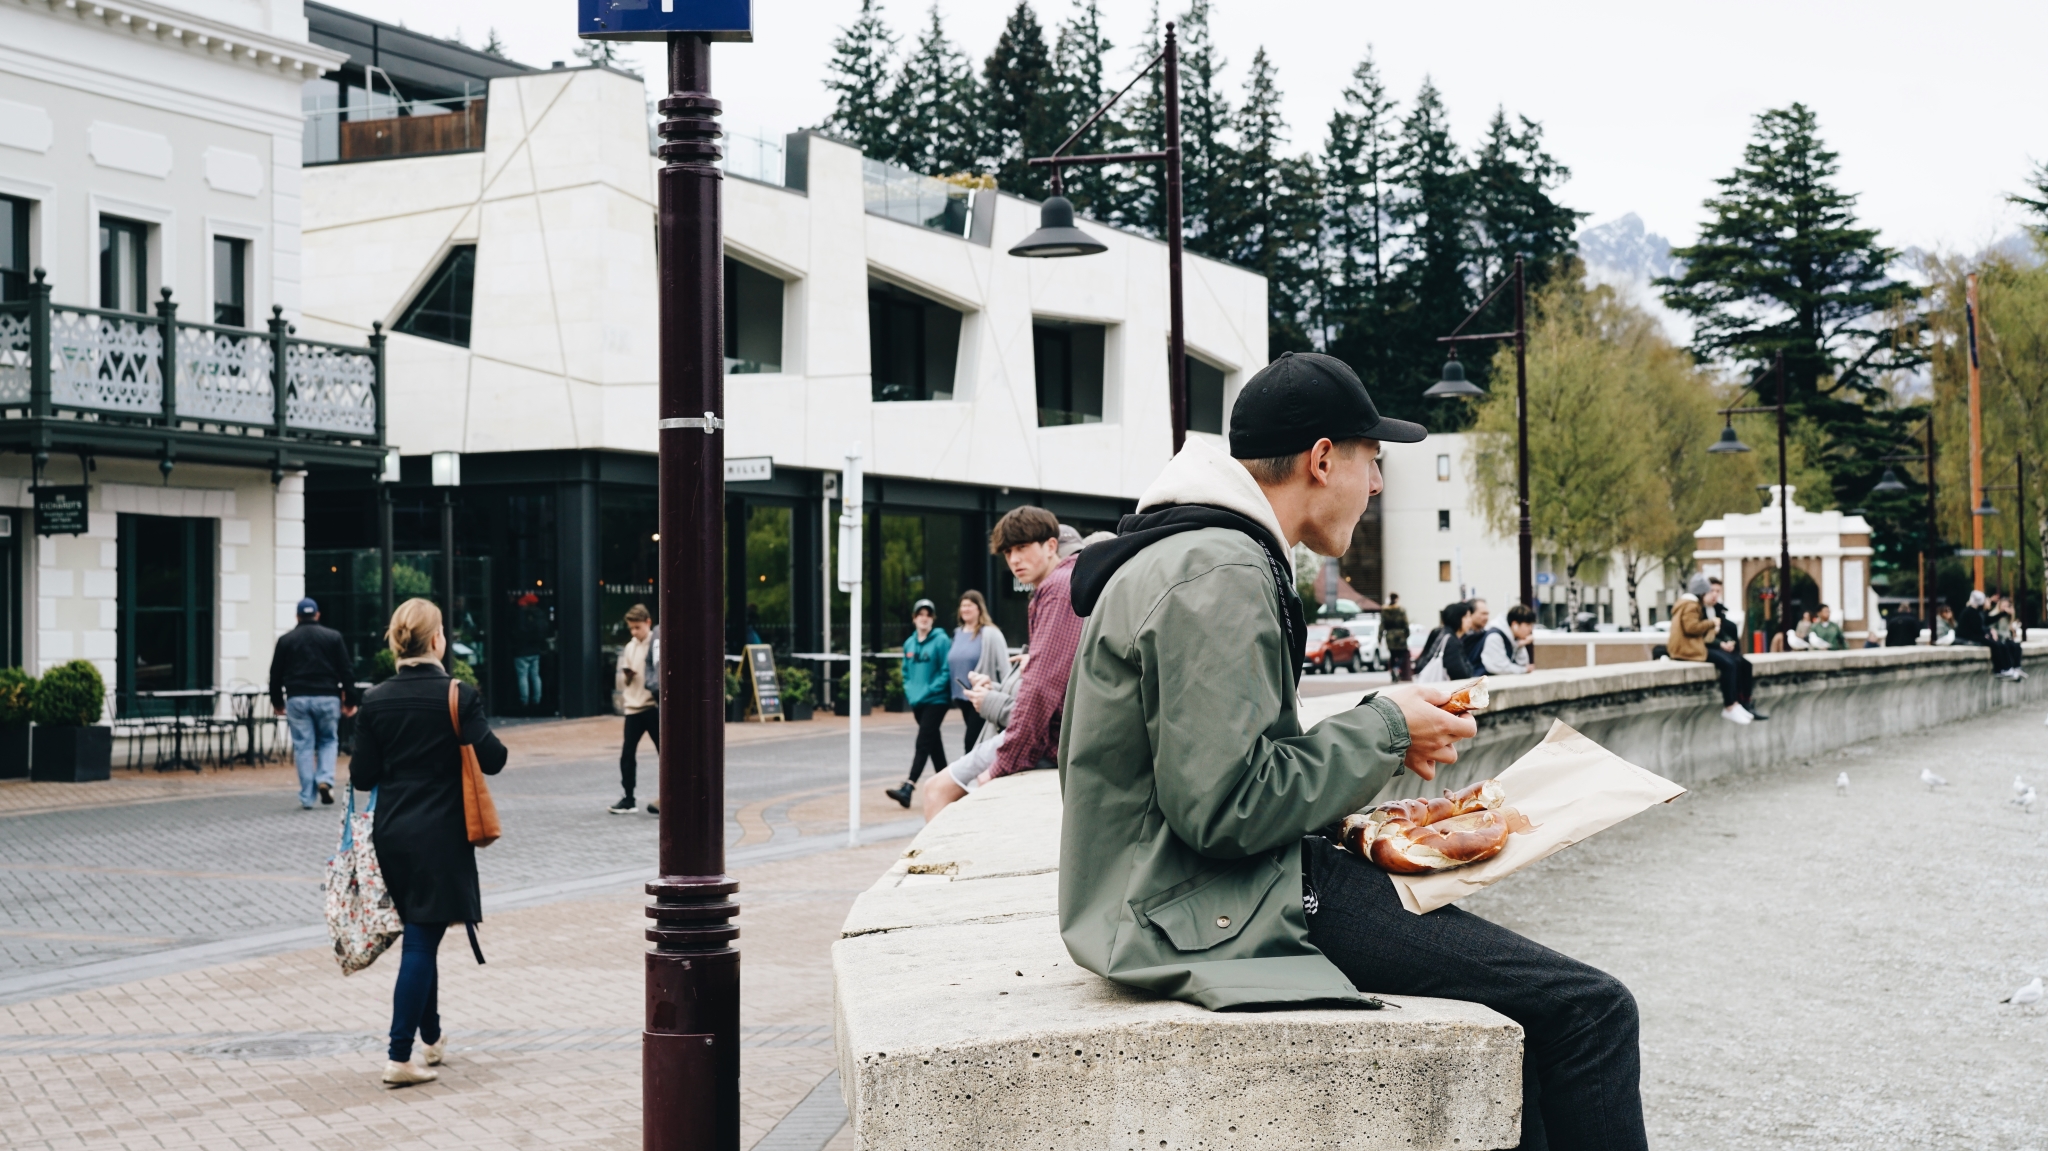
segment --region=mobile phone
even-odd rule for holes
[[[964,690],[971,690],[971,685],[965,680],[957,676],[953,678],[955,683]]]

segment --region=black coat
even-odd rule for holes
[[[354,677],[352,664],[345,641],[339,632],[308,619],[301,619],[294,629],[281,635],[276,642],[270,667],[269,692],[273,707],[282,711],[288,697],[347,697]]]
[[[468,841],[462,794],[461,759],[447,704],[449,677],[438,665],[413,665],[366,692],[357,718],[355,750],[350,765],[351,785],[358,790],[379,788],[372,837],[382,872],[400,917],[407,923],[480,923],[481,905],[474,850]],[[507,761],[507,749],[489,730],[478,691],[464,684],[458,690],[464,740],[473,745],[483,772],[496,775]]]

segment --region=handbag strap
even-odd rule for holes
[[[451,675],[448,699],[448,706],[451,723],[454,729],[458,746],[469,746],[462,740],[462,732],[459,714],[459,689],[460,681],[455,679]]]
[[[353,846],[353,818],[356,813],[355,789],[351,786],[346,789],[348,798],[341,839],[337,854],[346,854]],[[365,808],[365,813],[374,813],[379,788],[373,786],[369,800]]]

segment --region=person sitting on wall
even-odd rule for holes
[[[1719,602],[1720,582],[1702,575],[1695,575],[1673,608],[1666,645],[1668,657],[1676,661],[1711,662],[1717,669],[1723,706],[1722,718],[1741,725],[1766,717],[1755,714],[1746,704],[1752,687],[1751,665],[1735,648],[1735,641],[1724,630],[1733,626],[1713,611]]]
[[[1535,613],[1529,606],[1517,603],[1508,610],[1506,628],[1491,626],[1482,631],[1477,663],[1486,675],[1514,675],[1525,674],[1532,670],[1531,640],[1535,622]]]
[[[1637,1006],[1620,981],[1454,906],[1415,916],[1404,909],[1389,875],[1319,834],[1362,806],[1403,766],[1428,780],[1477,729],[1470,717],[1444,711],[1449,689],[1416,684],[1378,692],[1303,732],[1295,705],[1308,623],[1295,590],[1291,548],[1299,541],[1320,554],[1341,554],[1380,482],[1380,441],[1420,442],[1424,428],[1380,417],[1363,385],[1343,362],[1317,353],[1287,353],[1246,382],[1232,410],[1229,453],[1191,436],[1109,541],[1089,546],[1074,569],[1074,606],[1087,620],[1073,667],[1059,757],[1064,815],[1058,881],[1061,936],[1076,963],[1121,984],[1216,1010],[1325,1004],[1371,1006],[1370,993],[1439,996],[1487,1004],[1525,1028],[1524,1146],[1644,1149]]]
[[[1816,610],[1809,637],[1809,647],[1815,647],[1818,640],[1818,648],[1826,650],[1846,650],[1847,644],[1841,626],[1832,621],[1830,605],[1820,604]]]

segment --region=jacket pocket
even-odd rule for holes
[[[1236,937],[1242,932],[1285,869],[1278,858],[1271,855],[1259,859],[1243,861],[1205,872],[1132,906],[1140,923],[1156,927],[1177,950],[1185,952],[1205,951]]]

